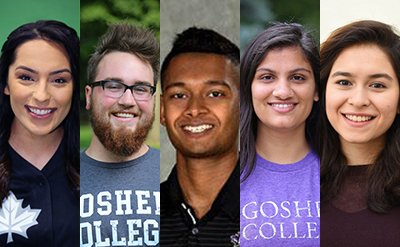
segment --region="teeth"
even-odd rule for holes
[[[46,110],[42,109],[30,108],[29,106],[29,110],[34,113],[38,115],[44,115],[48,114],[53,110],[48,109]]]
[[[129,113],[116,113],[115,116],[123,118],[132,118],[135,116],[133,114]]]
[[[345,117],[352,121],[357,122],[365,122],[370,120],[374,117],[370,116],[364,116],[350,115],[346,114]]]
[[[273,107],[282,108],[283,109],[284,108],[288,108],[293,106],[293,104],[272,104]]]
[[[184,129],[193,133],[200,133],[208,129],[210,129],[214,126],[211,125],[205,124],[204,125],[194,126],[185,126]]]

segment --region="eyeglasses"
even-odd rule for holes
[[[150,99],[154,94],[156,90],[156,87],[147,84],[141,83],[139,83],[129,86],[119,81],[115,80],[100,80],[102,81],[97,81],[90,84],[91,87],[102,86],[103,89],[106,96],[113,98],[119,98],[125,93],[127,89],[131,90],[132,93],[135,100],[142,101],[146,101]]]

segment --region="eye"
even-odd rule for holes
[[[269,74],[265,75],[261,75],[259,78],[261,79],[259,80],[265,80],[270,81],[268,80],[272,80],[275,78],[271,75],[267,75]]]
[[[18,76],[18,79],[25,81],[33,81],[33,78],[29,77],[31,76],[25,75],[20,75],[22,76]]]
[[[68,81],[63,78],[59,78],[52,81],[58,84],[62,84],[67,82]]]
[[[304,81],[305,79],[305,77],[303,76],[298,75],[294,75],[294,77],[293,75],[291,79],[295,81]]]
[[[149,87],[142,85],[141,86],[137,86],[133,88],[136,93],[141,94],[150,93],[150,87]]]
[[[387,87],[383,84],[378,82],[375,82],[371,84],[370,86],[371,88],[382,89]]]
[[[109,90],[119,90],[123,89],[123,85],[117,82],[108,82],[104,84],[104,87]]]
[[[351,86],[352,85],[351,82],[350,82],[346,80],[340,80],[335,83],[342,86]]]
[[[173,95],[172,93],[171,98],[176,99],[184,99],[188,97],[183,93],[176,93],[174,94]]]
[[[212,91],[214,92],[210,92],[208,95],[208,96],[213,98],[217,97],[221,97],[225,95],[224,94],[218,91]]]

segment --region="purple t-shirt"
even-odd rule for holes
[[[241,185],[241,215],[240,222],[241,226],[240,241],[240,246],[244,247],[253,246],[293,246],[300,247],[305,246],[310,247],[319,246],[320,242],[320,171],[319,160],[317,156],[314,152],[309,152],[305,158],[295,163],[282,165],[270,162],[257,155],[255,168],[252,173]]]

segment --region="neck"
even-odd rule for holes
[[[42,170],[54,154],[58,148],[61,142],[63,135],[64,130],[60,127],[56,129],[50,133],[45,135],[35,135],[30,132],[22,126],[16,123],[16,121],[14,120],[11,127],[11,132],[9,140],[9,143],[14,150],[26,160],[39,170]]]
[[[177,170],[178,180],[184,196],[187,203],[191,205],[194,210],[197,217],[202,218],[211,208],[213,202],[235,168],[238,158],[238,153],[236,149],[225,155],[216,157],[198,158],[184,157],[181,153],[177,152]]]
[[[89,146],[85,152],[88,156],[98,161],[103,162],[115,163],[124,162],[136,159],[141,156],[145,154],[149,149],[147,145],[143,143],[139,149],[131,155],[127,156],[122,156],[114,154],[113,152],[105,148],[95,134],[93,134],[91,142]]]
[[[291,130],[285,130],[279,131],[264,127],[266,126],[261,127],[259,123],[257,131],[256,145],[256,149],[257,153],[267,160],[275,163],[282,164],[289,164],[294,163],[304,158],[310,150],[309,144],[307,142],[305,135],[305,125],[301,126],[298,128]]]
[[[385,138],[382,138],[371,141],[367,143],[350,143],[341,139],[341,148],[343,153],[347,160],[347,165],[352,166],[362,165],[369,164],[374,164],[379,154],[384,147],[385,143]]]

